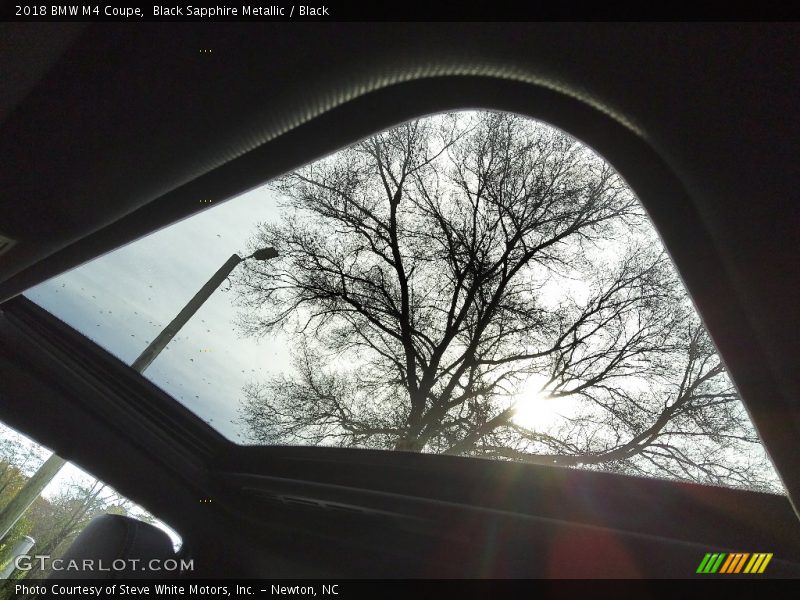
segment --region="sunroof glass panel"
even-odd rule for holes
[[[28,291],[29,297],[128,363],[142,365],[148,377],[230,439],[243,444],[313,444],[452,454],[614,471],[778,491],[782,489],[725,369],[642,206],[620,176],[591,150],[555,128],[516,115],[488,112],[464,112],[427,117],[386,131],[237,198],[222,203]],[[176,335],[162,334],[172,321]],[[153,345],[159,333],[167,344]]]

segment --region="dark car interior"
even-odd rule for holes
[[[0,295],[0,420],[96,475],[173,527],[185,540],[180,555],[194,559],[193,578],[254,578],[693,577],[706,552],[774,552],[767,576],[800,577],[800,468],[796,446],[800,433],[800,278],[796,253],[800,236],[800,147],[800,28],[791,24],[255,23],[0,23]],[[36,284],[206,208],[199,200],[223,201],[364,137],[414,117],[466,107],[516,112],[557,126],[594,148],[622,174],[647,209],[722,357],[786,489],[787,496],[598,472],[447,456],[341,448],[240,446],[230,442],[130,367],[21,295]],[[82,534],[72,555],[118,556],[125,522],[107,518]],[[142,548],[124,550],[149,555],[169,553],[165,540],[145,530]]]

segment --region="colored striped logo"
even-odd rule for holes
[[[774,553],[707,553],[697,569],[696,573],[701,574],[763,574]]]

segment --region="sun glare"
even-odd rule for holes
[[[545,388],[548,378],[538,375],[532,375],[522,385],[516,399],[513,421],[523,427],[534,430],[544,430],[556,424],[564,415],[568,414],[573,403],[572,401],[564,398],[551,398]]]

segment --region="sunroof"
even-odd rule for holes
[[[389,130],[248,193],[207,210],[29,290],[26,295],[125,361],[144,369],[143,374],[233,441],[243,444],[308,444],[441,453],[615,471],[782,492],[782,487],[727,374],[643,208],[619,175],[591,150],[555,128],[519,116],[492,112],[464,112],[427,117]]]

